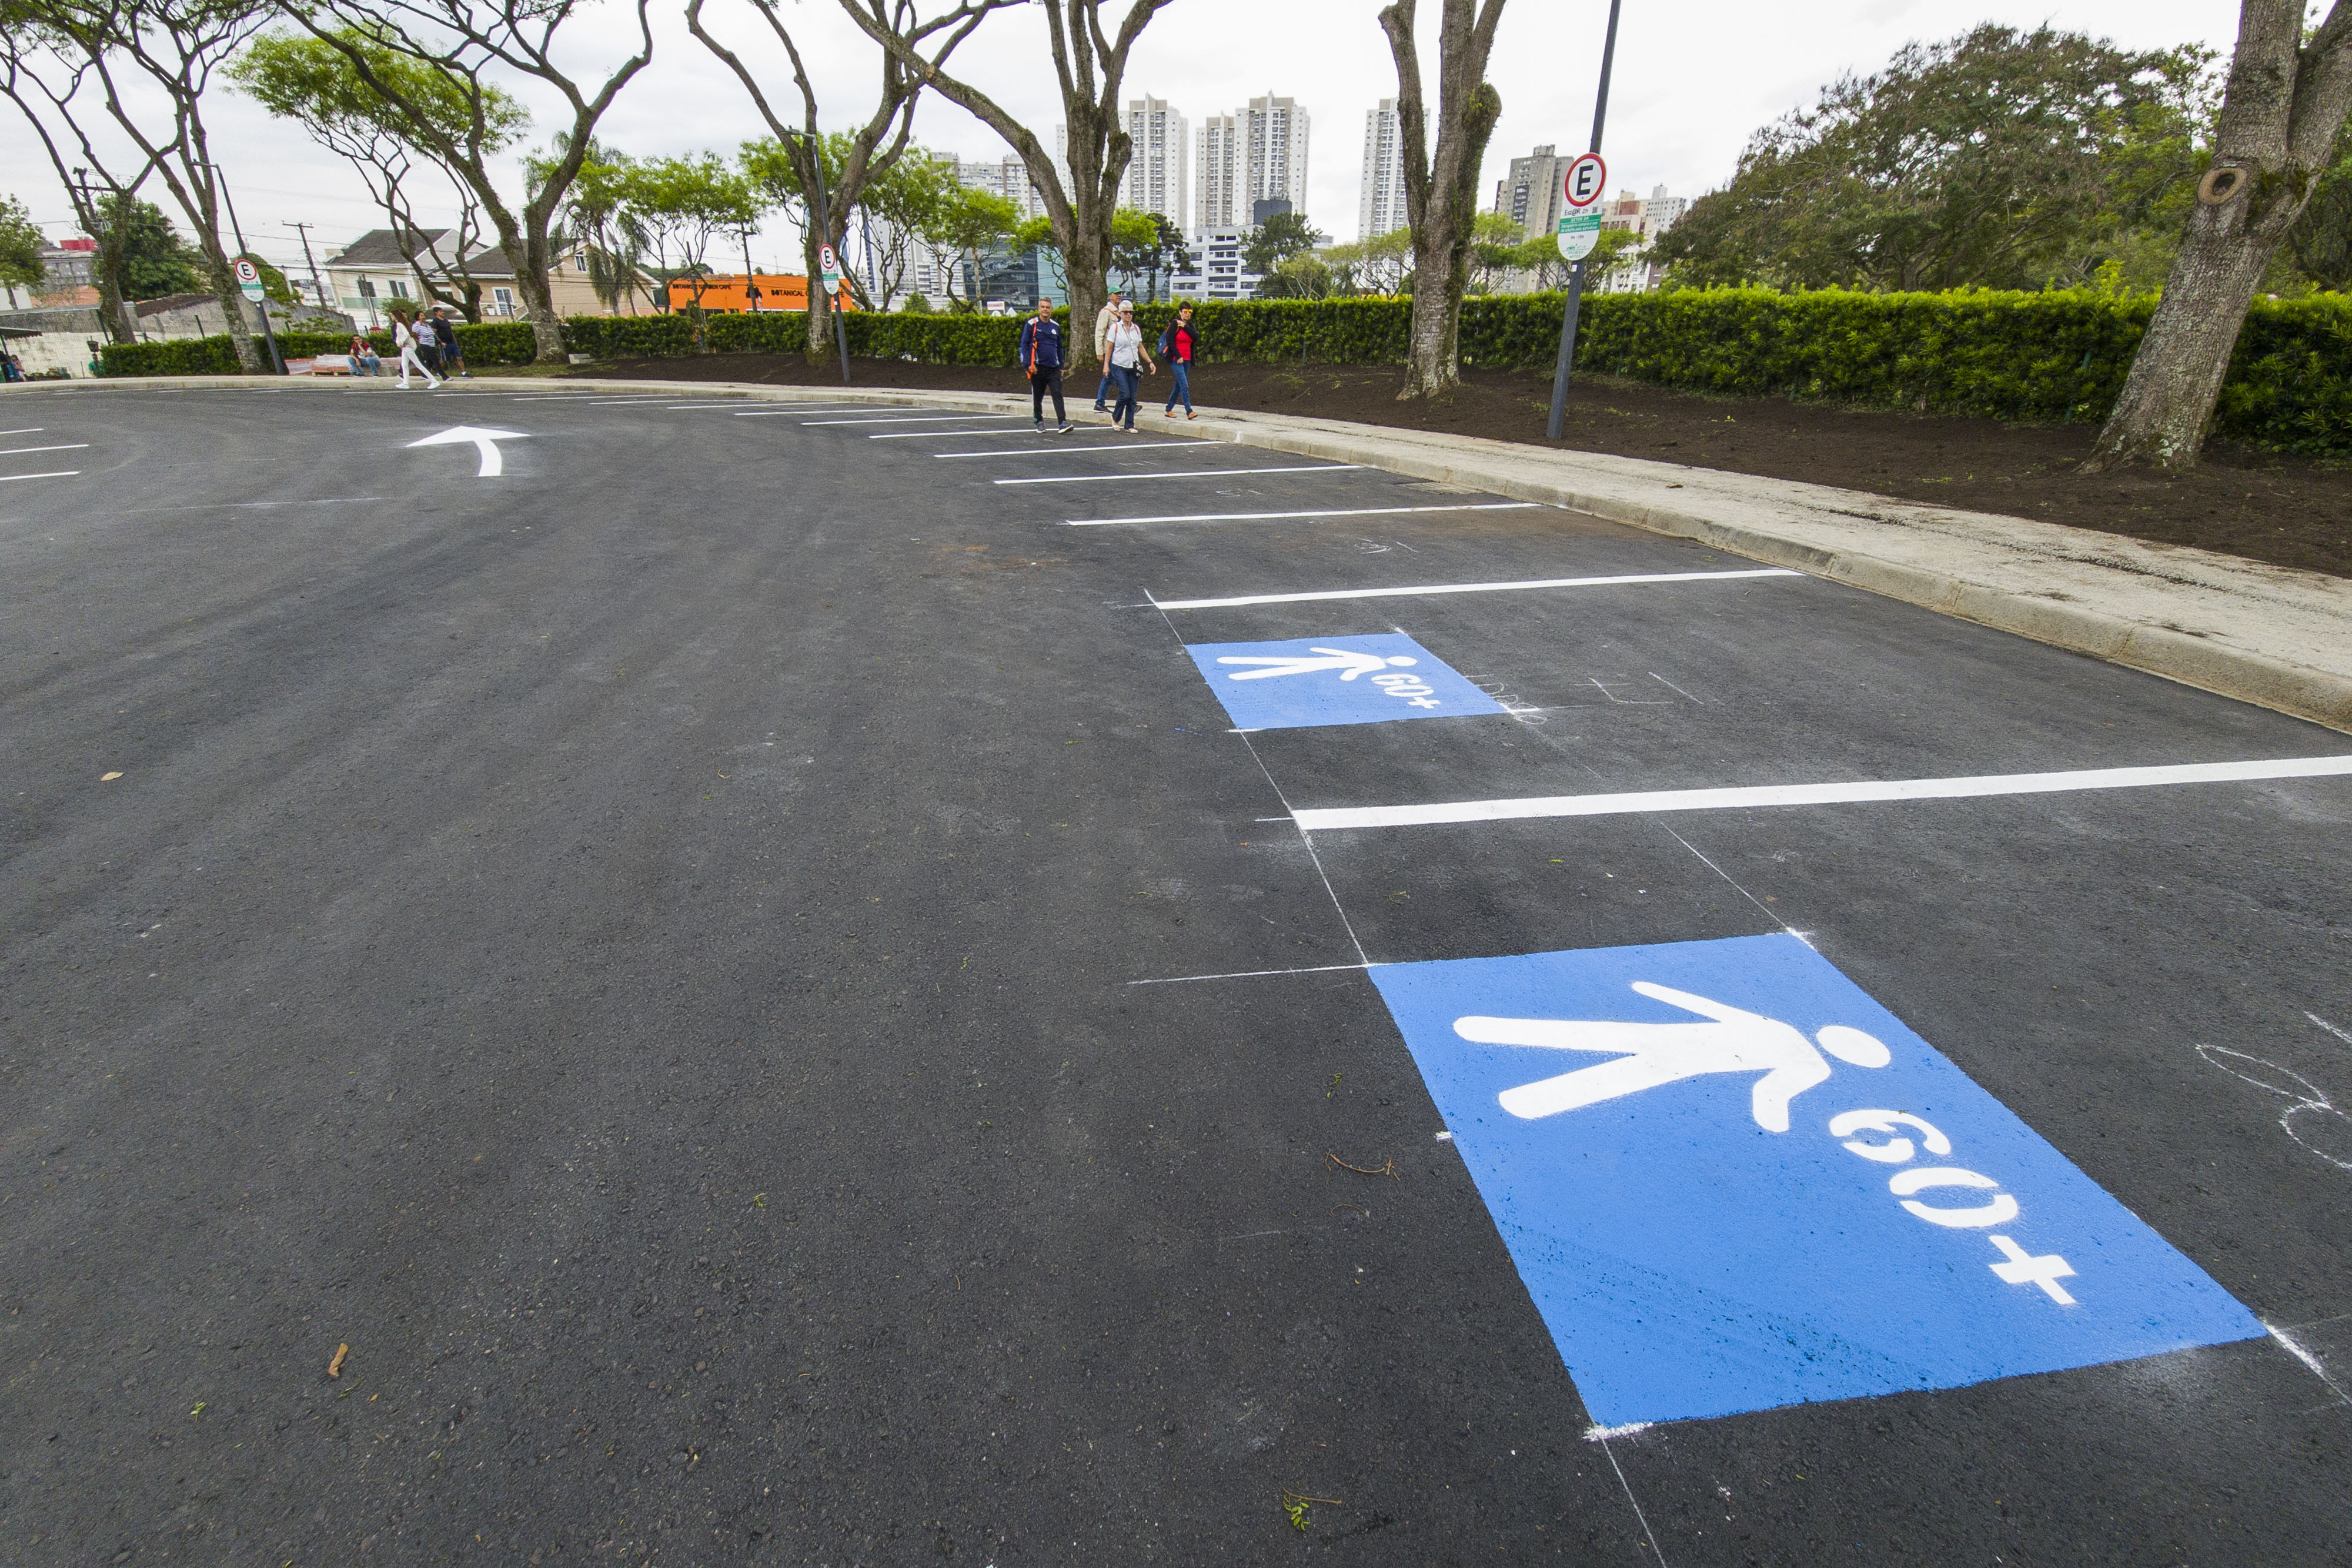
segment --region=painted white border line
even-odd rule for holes
[[[1038,427],[1037,431],[1024,432],[1017,427],[1009,429],[974,430],[956,430],[907,433],[902,432],[871,434],[865,438],[871,440],[940,438],[961,436],[1001,436],[1037,434],[1047,427]],[[1105,434],[1118,432],[1118,426],[1076,426],[1068,434]],[[1049,431],[1054,434],[1066,434],[1056,431]],[[1017,415],[1004,417],[1026,417]]]
[[[4,431],[0,431],[0,436],[16,435],[26,434],[42,433],[45,427],[24,427],[24,428]]]
[[[1808,574],[1790,569],[1755,569],[1696,572],[1633,574],[1612,576],[1311,591],[1176,601],[1150,600],[1152,607],[1164,611],[1239,607],[1264,604],[1476,592],[1768,578],[1803,578]],[[1000,484],[1034,481],[995,481]]]
[[[1216,450],[1220,444],[1192,440],[1178,440],[1167,442],[1136,443],[1090,449],[1048,445],[1024,449],[932,454],[937,458],[964,458],[1083,455],[1095,455],[1164,447],[1195,447],[1206,450]],[[1009,432],[938,432],[926,434],[939,435],[961,434],[1003,434]]]
[[[738,413],[737,417],[797,417],[810,413],[860,413],[874,405],[848,405],[804,407],[787,405]]]
[[[998,485],[1029,485],[1055,483],[1197,478],[1202,477],[1321,472],[1360,469],[1363,465],[1351,464],[1328,464],[1275,467],[1195,471],[1177,471],[1125,475],[1002,478],[992,481]]]
[[[15,455],[64,450],[87,449],[89,443],[74,443],[12,449],[0,449],[0,456]]]
[[[0,482],[5,482],[78,476],[81,471],[55,471],[51,472],[0,476]]]
[[[1026,417],[1016,413],[961,413],[952,412],[932,416],[906,415],[810,421],[809,425],[844,425],[910,423],[943,423],[978,418],[1015,419]]]
[[[1248,521],[1508,509],[1541,509],[1537,502],[1502,502],[1498,503],[1257,513],[1182,515],[1066,520],[1066,526],[1110,526],[1244,520]]]
[[[2172,785],[2352,775],[2352,754],[2246,762],[2138,767],[2040,773],[1839,783],[1727,788],[1459,801],[1429,805],[1299,810],[1292,817],[1306,831],[1650,812],[1983,797]]]
[[[740,409],[757,401],[740,397],[733,397],[710,400],[686,404],[665,404],[666,411],[679,412],[699,412],[716,409]]]

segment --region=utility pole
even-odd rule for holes
[[[312,225],[299,222],[288,225],[297,230],[300,236],[306,262],[318,302],[322,308],[332,308],[311,251],[307,231]]]
[[[1587,264],[1583,257],[1573,263],[1548,423],[1548,438],[1556,441],[1561,438],[1567,391],[1570,373]],[[1590,151],[1595,156],[1601,152],[1622,0],[1611,0]]]
[[[246,254],[246,245],[224,174],[217,163],[207,165],[218,184],[224,204],[227,208],[240,256]],[[277,343],[269,319],[266,291],[258,308],[266,340],[277,373],[282,376],[286,373],[284,362]]]

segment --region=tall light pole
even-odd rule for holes
[[[244,255],[247,248],[223,171],[215,162],[206,165],[216,181],[224,204],[231,219],[233,235],[236,239],[240,256]],[[286,372],[283,359],[279,351],[269,318],[266,289],[258,308],[266,340],[276,372],[283,376]]]
[[[1573,264],[1549,416],[1548,439],[1558,441],[1562,434],[1566,400],[1584,285],[1586,260],[1580,257]],[[1593,155],[1601,152],[1622,0],[1611,0],[1590,151]]]
[[[807,146],[814,175],[815,197],[811,217],[818,228],[821,248],[831,246],[832,239],[829,230],[829,208],[824,183],[822,141],[788,130],[784,134]],[[828,298],[828,309],[834,319],[843,382],[846,386],[850,382],[845,323],[842,319],[838,299]],[[821,274],[808,280],[812,308],[815,291],[824,287]]]

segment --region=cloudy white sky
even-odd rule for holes
[[[2044,20],[2141,48],[2200,40],[2225,52],[2234,33],[2237,8],[2226,0],[1818,0],[1801,8],[1715,0],[1632,0],[1624,8],[1604,151],[1613,184],[1695,194],[1727,179],[1748,134],[1845,70],[1870,71],[1907,41],[1945,38],[1989,19],[2029,27]],[[1268,91],[1296,98],[1312,117],[1309,216],[1339,238],[1353,238],[1364,111],[1394,90],[1393,67],[1376,19],[1380,0],[1176,0],[1147,29],[1129,69],[1128,91],[1164,97],[1194,121]],[[310,222],[314,243],[332,246],[381,222],[345,165],[226,89],[206,110],[251,247],[296,271],[301,250],[289,224]],[[1544,141],[1580,149],[1589,134],[1607,0],[1508,0],[1490,74],[1505,107],[1487,160],[1488,188],[1511,157]],[[643,156],[731,148],[762,131],[739,84],[684,30],[682,0],[655,0],[664,18],[651,65],[624,91],[598,134],[607,143]],[[993,16],[955,58],[954,69],[1045,135],[1060,118],[1042,9],[1025,6]],[[847,128],[871,109],[877,56],[830,0],[778,0],[822,90],[826,129]],[[69,233],[68,210],[42,153],[12,107],[0,106],[0,191],[21,196],[54,237]],[[625,57],[635,29],[622,0],[588,0],[568,54],[583,76]],[[1004,150],[992,131],[956,106],[928,97],[917,117],[918,140],[942,152],[995,158]],[[772,91],[797,102],[778,51],[754,52],[756,19],[743,0],[709,0],[712,28],[775,69]],[[517,85],[535,110],[534,142],[561,123],[552,93]],[[754,245],[762,270],[798,254],[781,224]],[[1423,0],[1423,32],[1431,32],[1438,0]],[[1433,71],[1434,37],[1423,47]]]

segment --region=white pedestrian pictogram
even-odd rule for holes
[[[1339,680],[1354,681],[1358,676],[1391,667],[1411,667],[1419,662],[1412,656],[1386,656],[1348,650],[1318,647],[1311,649],[1312,655],[1255,656],[1220,656],[1219,664],[1265,666],[1231,674],[1228,679],[1238,681],[1309,674],[1340,670]]]
[[[1463,1039],[1479,1043],[1614,1054],[1614,1060],[1523,1085],[1497,1096],[1504,1109],[1521,1119],[1536,1119],[1605,1102],[1691,1077],[1725,1072],[1761,1071],[1752,1093],[1752,1114],[1759,1127],[1777,1134],[1788,1131],[1792,1098],[1832,1075],[1822,1051],[1856,1066],[1885,1067],[1892,1056],[1883,1042],[1859,1030],[1831,1025],[1811,1040],[1790,1024],[1644,980],[1632,984],[1633,991],[1706,1019],[1706,1022],[1652,1023],[1466,1016],[1457,1019],[1454,1029]]]

